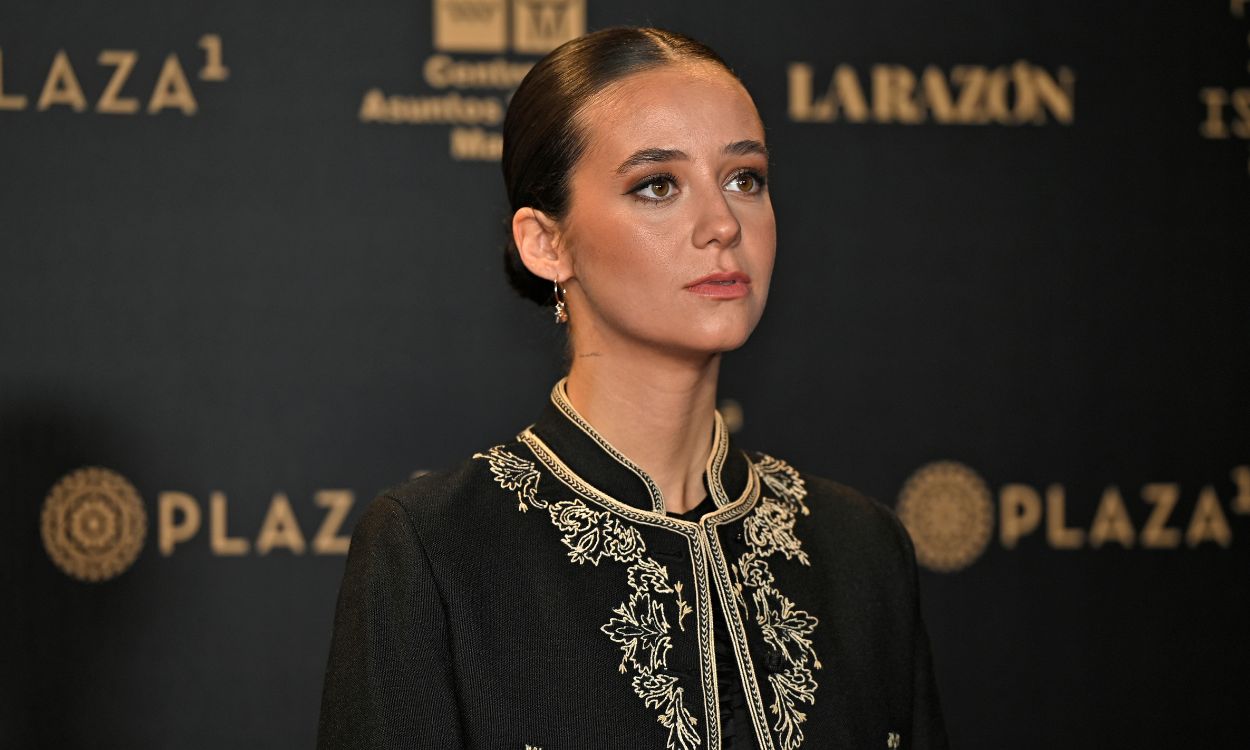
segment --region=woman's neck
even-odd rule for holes
[[[683,513],[697,506],[706,495],[702,478],[711,446],[720,355],[712,355],[700,361],[659,355],[654,352],[630,351],[629,347],[604,348],[575,356],[567,380],[568,397],[573,406],[602,436],[642,469],[658,484],[669,513]]]

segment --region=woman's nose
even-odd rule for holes
[[[741,235],[741,225],[722,190],[718,188],[700,201],[698,219],[695,224],[693,241],[696,247],[702,248],[714,243],[722,247],[730,247],[737,244]]]

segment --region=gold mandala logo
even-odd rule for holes
[[[900,493],[897,509],[898,515],[912,537],[918,561],[928,569],[938,572],[954,572],[968,567],[983,553],[990,541],[993,531],[993,506],[990,492],[984,481],[966,465],[951,461],[940,461],[925,465],[909,478]]]
[[[41,532],[45,548],[53,562],[68,575],[82,581],[99,582],[116,577],[131,566],[143,547],[147,524],[146,514],[137,491],[124,477],[106,468],[88,467],[72,472],[61,479],[49,492],[42,511]]]

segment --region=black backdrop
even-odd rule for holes
[[[371,494],[415,471],[454,463],[527,425],[559,372],[560,335],[541,311],[506,290],[498,262],[506,207],[493,149],[511,72],[565,34],[621,23],[655,23],[699,36],[725,55],[753,92],[769,131],[780,254],[768,313],[743,355],[726,358],[721,393],[745,443],[895,504],[905,494],[908,522],[925,552],[924,605],[952,738],[957,748],[1239,747],[1250,730],[1247,636],[1250,580],[1250,396],[1250,21],[1240,0],[1190,2],[609,2],[605,0],[408,0],[404,2],[5,2],[0,7],[0,471],[4,597],[0,745],[7,747],[310,747],[345,536]],[[105,467],[133,484],[138,512],[114,485],[94,489],[105,524],[146,517],[136,561],[83,581],[87,550],[44,542],[59,487],[91,488],[80,467]],[[345,498],[356,500],[341,528],[332,517]]]

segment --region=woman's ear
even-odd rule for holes
[[[512,235],[522,261],[530,272],[544,279],[565,281],[570,275],[569,264],[562,242],[562,236],[557,222],[543,212],[530,207],[523,207],[514,213],[512,221]]]

